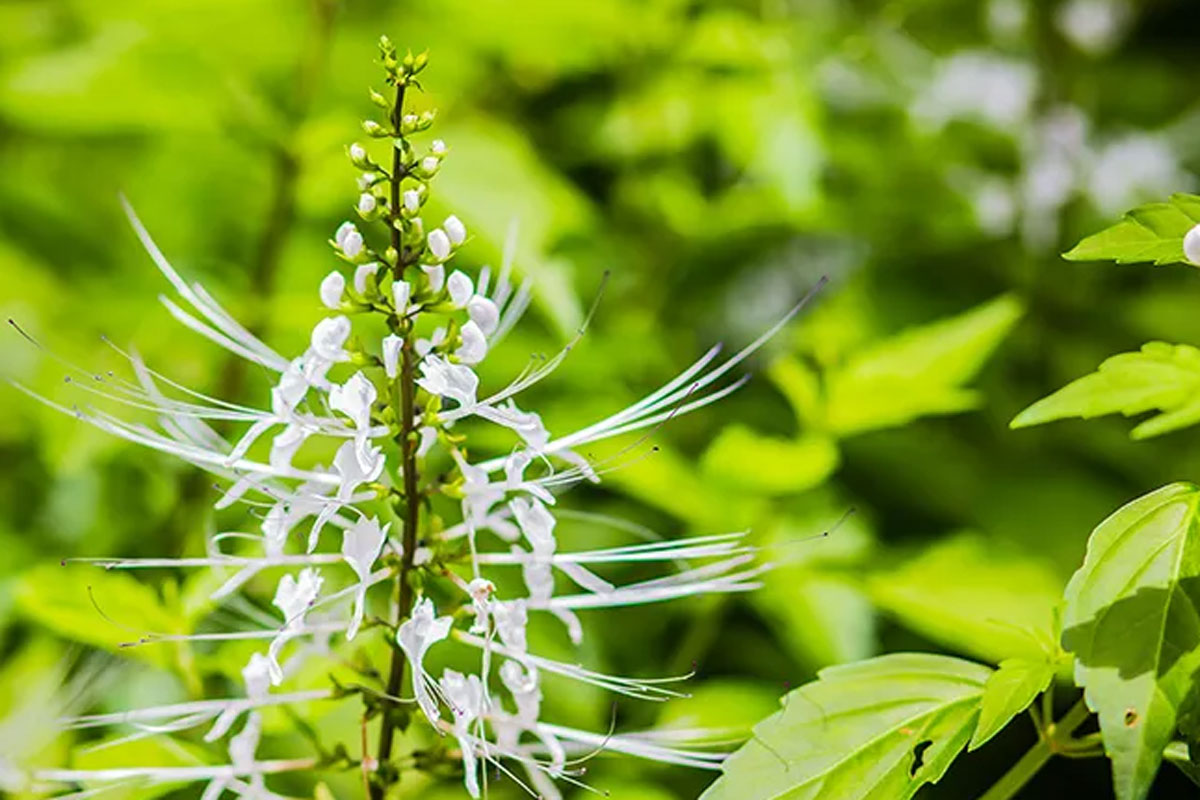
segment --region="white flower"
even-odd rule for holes
[[[486,356],[488,348],[486,337],[478,325],[473,321],[469,321],[461,327],[462,344],[454,353],[464,364],[476,364],[482,361]]]
[[[369,462],[368,449],[371,431],[370,413],[377,398],[377,391],[373,382],[360,370],[353,375],[345,384],[332,386],[329,392],[328,401],[331,409],[344,413],[351,419],[355,432],[355,444],[360,463],[366,466]]]
[[[434,230],[430,231],[427,237],[428,248],[431,254],[439,261],[444,261],[451,255],[451,243],[445,231],[439,228],[435,228]]]
[[[423,666],[424,658],[429,648],[434,644],[445,639],[449,633],[453,620],[450,616],[436,617],[432,600],[423,597],[415,606],[409,619],[400,625],[397,634],[397,643],[409,661],[414,694],[418,704],[428,720],[436,727],[440,719],[437,706],[429,687],[433,680]]]
[[[415,190],[405,190],[402,195],[402,201],[405,209],[413,215],[419,211],[421,204],[421,196],[419,192]]]
[[[432,333],[429,339],[419,338],[416,343],[414,348],[419,357],[423,358],[433,350],[445,341],[447,332],[445,327],[439,326]]]
[[[488,298],[481,295],[475,295],[467,302],[467,309],[470,319],[477,324],[484,334],[491,336],[497,329],[499,322],[499,311],[495,303]]]
[[[431,143],[430,149],[431,153],[441,156],[446,154],[447,150],[445,142],[440,139],[434,139]]]
[[[431,174],[435,173],[439,169],[440,161],[436,156],[427,156],[421,160],[421,167],[426,173]]]
[[[382,352],[385,371],[387,377],[393,380],[398,376],[399,372],[398,368],[403,340],[401,337],[395,334],[390,334],[382,340]]]
[[[437,264],[433,265],[421,265],[421,268],[429,281],[430,289],[435,293],[441,291],[445,282],[445,272],[442,264]]]
[[[351,330],[351,323],[346,316],[339,316],[327,318],[318,323],[313,330],[310,344],[315,354],[320,358],[329,362],[340,362],[348,359],[349,355],[343,346],[349,337]]]
[[[349,148],[349,155],[352,161],[356,163],[365,161],[367,157],[365,149],[358,143],[352,143]]]
[[[336,310],[340,307],[345,287],[345,277],[337,270],[333,270],[321,281],[319,292],[322,303],[328,308]]]
[[[456,400],[462,407],[473,407],[476,403],[476,394],[478,387],[478,378],[468,366],[451,363],[441,356],[428,355],[421,362],[421,377],[415,382],[428,393]]]
[[[443,227],[451,243],[456,246],[460,245],[465,241],[466,235],[465,225],[454,215],[449,215],[443,223]]]
[[[278,653],[285,643],[303,630],[305,615],[319,593],[323,580],[320,574],[313,568],[305,568],[300,572],[298,578],[288,573],[281,578],[272,603],[283,613],[284,625],[272,640],[268,649],[269,673],[272,683],[276,685],[282,683],[283,673],[278,661]]]
[[[360,196],[357,206],[359,213],[364,215],[369,214],[374,211],[377,206],[377,200],[375,196],[368,192],[363,192]]]
[[[1183,243],[1184,254],[1189,262],[1194,265],[1200,266],[1200,225],[1196,225],[1190,229],[1184,238]]]
[[[354,224],[350,222],[344,222],[337,230],[335,234],[335,243],[348,258],[355,258],[362,252],[364,243],[361,235]]]
[[[474,290],[471,279],[462,271],[456,270],[447,279],[446,287],[448,291],[452,302],[455,307],[463,307],[471,297]]]
[[[360,294],[366,294],[368,290],[368,281],[376,275],[380,266],[379,262],[370,262],[358,266],[355,272],[353,282],[355,290]]]
[[[464,785],[471,797],[477,799],[480,795],[478,776],[478,764],[475,753],[476,747],[473,737],[469,730],[472,723],[476,722],[484,710],[484,691],[479,677],[473,674],[465,676],[453,670],[446,669],[439,684],[453,714],[453,733],[458,741],[462,756],[464,771]]]
[[[401,280],[397,280],[392,285],[393,302],[395,313],[402,317],[406,315],[409,309],[409,304],[412,292],[412,287],[407,281]]]
[[[384,545],[390,523],[381,527],[376,517],[362,517],[356,524],[344,531],[341,552],[345,560],[357,575],[359,582],[356,590],[353,617],[346,634],[347,641],[355,637],[363,619],[367,586],[372,568]]]

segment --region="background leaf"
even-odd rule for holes
[[[907,626],[950,649],[998,663],[1008,657],[1041,658],[1044,652],[1039,640],[1049,638],[1054,608],[1059,600],[1062,583],[1048,566],[1014,549],[989,542],[977,534],[965,533],[947,538],[891,570],[879,571],[869,579],[869,592],[877,605]]]

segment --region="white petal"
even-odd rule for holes
[[[382,350],[385,372],[388,378],[393,380],[399,375],[399,366],[400,354],[404,340],[399,336],[395,334],[390,334],[382,340]]]
[[[461,307],[465,305],[471,297],[473,292],[473,287],[471,279],[463,272],[456,270],[449,277],[447,281],[447,288],[452,302],[455,307]]]
[[[1184,252],[1187,259],[1193,265],[1200,266],[1200,223],[1190,229],[1184,238],[1183,245]]]
[[[333,270],[321,281],[319,292],[322,303],[328,308],[337,310],[340,306],[345,286],[345,278],[339,271]]]
[[[486,335],[490,336],[496,331],[499,323],[499,310],[493,301],[481,295],[476,295],[467,302],[467,310],[471,320],[475,322]]]
[[[443,224],[444,229],[451,243],[456,246],[461,245],[465,240],[466,234],[465,226],[456,216],[452,215],[447,217]]]
[[[366,264],[360,265],[356,269],[353,282],[356,291],[360,294],[366,294],[368,285],[368,280],[375,276],[380,266],[379,262],[370,262]]]
[[[429,280],[431,290],[438,293],[443,288],[445,281],[445,276],[444,267],[440,264],[435,265],[422,265],[421,268]]]
[[[451,243],[445,231],[439,228],[436,228],[427,235],[427,242],[430,253],[439,261],[444,261],[450,256],[451,250]]]
[[[480,327],[473,321],[469,321],[461,328],[462,344],[454,354],[465,364],[477,364],[485,358],[487,353],[487,342],[486,337]]]

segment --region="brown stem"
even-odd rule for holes
[[[419,521],[418,476],[416,462],[416,445],[414,428],[415,408],[415,362],[410,325],[398,319],[397,324],[403,338],[401,353],[401,370],[392,396],[399,395],[399,432],[397,439],[402,455],[402,475],[405,506],[401,568],[396,579],[396,598],[393,622],[396,627],[410,615],[414,598],[409,576],[413,567]],[[387,709],[383,715],[377,757],[380,766],[386,765],[391,756],[395,731],[393,715],[395,703],[389,700]],[[399,696],[402,686],[406,662],[403,652],[393,644],[386,694],[390,697]],[[390,185],[391,212],[394,218],[400,206],[400,185],[403,166],[403,151],[393,146],[392,177]],[[392,221],[391,226],[391,246],[396,255],[393,270],[394,279],[403,280],[402,238],[400,230]],[[393,130],[399,134],[403,114],[404,86],[399,84],[392,116]],[[387,786],[376,780],[371,787],[371,800],[383,800]]]

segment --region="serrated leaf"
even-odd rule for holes
[[[1147,795],[1162,758],[1163,750],[1175,735],[1179,711],[1197,690],[1194,677],[1200,665],[1200,537],[1197,533],[1200,487],[1177,482],[1133,501],[1104,520],[1091,534],[1084,563],[1071,579],[1065,594],[1063,646],[1075,656],[1075,682],[1084,688],[1088,706],[1098,714],[1105,748],[1112,762],[1114,786],[1118,800],[1139,800]]]
[[[1120,354],[1106,359],[1096,372],[1078,379],[1021,412],[1011,423],[1011,427],[1020,428],[1071,417],[1087,419],[1114,413],[1132,416],[1156,410],[1161,413],[1136,426],[1130,434],[1134,439],[1146,439],[1200,422],[1200,349],[1187,345],[1173,345],[1162,342],[1149,342],[1138,352]]]
[[[1060,579],[1041,561],[1016,550],[998,547],[977,534],[965,533],[946,538],[893,569],[874,574],[867,584],[877,607],[899,619],[906,626],[941,645],[996,663],[1008,657],[1040,658],[1045,651],[1040,642],[1048,636],[1062,587]]]
[[[1112,260],[1118,263],[1152,263],[1158,265],[1177,263],[1188,263],[1183,253],[1183,238],[1190,229],[1200,222],[1200,197],[1184,194],[1171,196],[1169,202],[1144,205],[1131,211],[1117,224],[1085,239],[1064,255],[1065,259],[1076,261]]]
[[[1040,692],[1044,691],[1054,678],[1055,666],[1050,660],[1040,660],[1021,658],[1010,658],[1001,662],[997,670],[988,678],[981,701],[980,719],[967,749],[972,751],[981,746],[1007,725],[1013,718],[1031,705]]]
[[[962,386],[976,374],[1022,314],[1022,307],[1014,297],[1004,295],[962,314],[908,330],[861,350],[827,376],[826,423],[831,432],[842,435],[901,425],[922,416],[955,413],[976,407],[980,401],[977,393]]]
[[[792,440],[762,435],[742,425],[731,425],[724,428],[703,455],[701,465],[704,474],[734,489],[768,496],[797,493],[818,485],[831,475],[840,463],[839,451],[834,439],[818,434],[804,434]]]
[[[980,698],[991,669],[948,656],[924,654],[894,654],[822,670],[817,679],[784,696],[782,709],[755,727],[755,736],[725,762],[722,776],[703,794],[701,800],[764,800],[771,798],[837,800],[868,797],[908,800],[925,784],[939,780],[970,739],[978,717]]]

